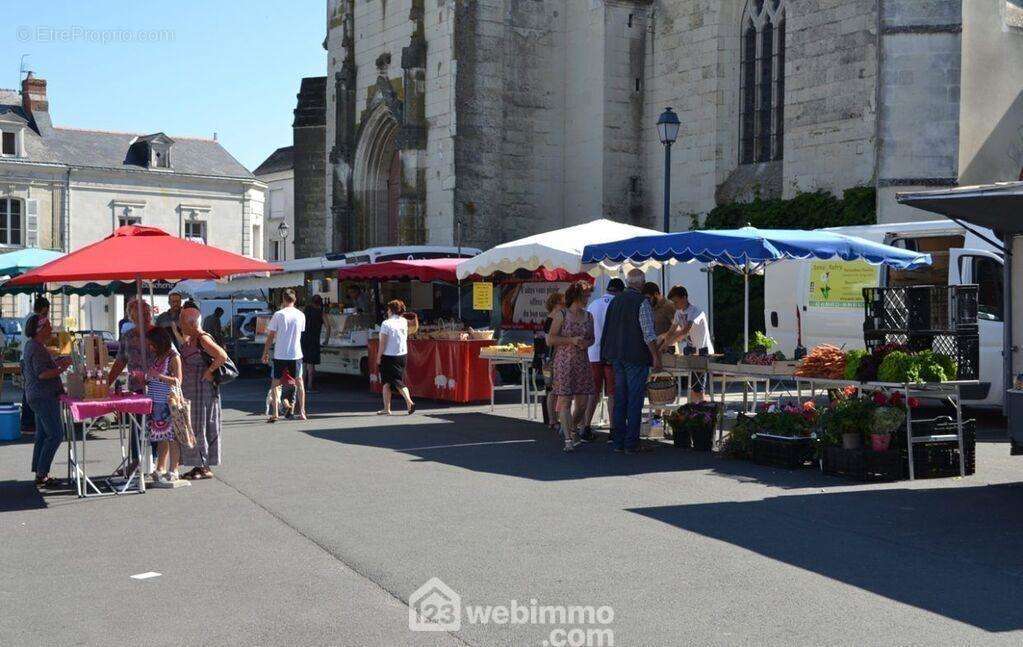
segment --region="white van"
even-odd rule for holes
[[[904,271],[871,266],[861,261],[784,261],[768,266],[765,275],[765,321],[767,333],[778,341],[780,349],[788,355],[794,351],[801,326],[803,347],[809,348],[822,343],[832,343],[848,349],[863,348],[864,307],[862,297],[862,287],[909,285],[951,285],[978,284],[979,291],[980,382],[991,384],[983,398],[966,402],[973,405],[1001,406],[1003,398],[1002,334],[1003,260],[1000,249],[990,242],[999,240],[990,230],[979,228],[969,231],[949,220],[931,221],[834,228],[828,230],[931,254],[933,264],[920,270]]]

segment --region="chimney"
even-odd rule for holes
[[[43,79],[36,78],[32,72],[28,72],[27,76],[22,82],[22,87],[21,91],[23,108],[26,114],[34,123],[36,131],[42,136],[48,135],[52,129],[52,125],[48,111],[47,82]]]
[[[47,89],[46,91],[47,82],[43,79],[36,78],[32,72],[28,72],[27,76],[22,82],[22,104],[24,109],[27,114],[31,115],[37,112],[48,112]]]

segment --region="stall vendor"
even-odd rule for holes
[[[348,307],[352,307],[356,309],[358,314],[371,314],[370,301],[368,296],[360,285],[352,284],[346,288]]]
[[[667,296],[677,309],[670,329],[661,339],[661,351],[665,351],[680,340],[690,353],[713,354],[714,350],[707,316],[702,310],[688,300],[688,292],[685,287],[678,285],[671,288]],[[693,373],[690,386],[689,403],[703,401],[706,382],[706,373]]]

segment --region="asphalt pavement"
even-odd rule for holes
[[[1023,639],[1023,518],[1023,459],[1008,456],[1008,446],[994,429],[981,434],[975,477],[860,485],[807,470],[789,471],[664,447],[643,455],[621,455],[599,442],[565,455],[557,438],[539,424],[527,422],[519,406],[450,407],[423,401],[416,416],[377,417],[378,402],[350,380],[327,383],[311,396],[311,420],[264,423],[265,381],[247,378],[226,387],[223,462],[213,479],[184,488],[82,501],[66,490],[39,495],[30,482],[31,441],[0,444],[0,645],[555,645],[559,644],[670,645],[847,645],[1020,644]],[[461,625],[442,632],[410,632],[408,603],[424,609],[414,591],[437,577],[462,604]],[[119,452],[110,431],[91,441],[89,471],[108,471]],[[580,610],[575,622],[558,622],[558,610]]]

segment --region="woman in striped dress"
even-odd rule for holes
[[[147,332],[146,339],[150,355],[153,359],[146,374],[147,392],[153,403],[152,413],[148,418],[148,432],[150,441],[157,443],[158,456],[154,476],[154,483],[158,488],[178,479],[178,465],[180,458],[180,447],[175,438],[168,402],[168,396],[172,388],[180,384],[182,373],[180,358],[173,350],[170,334],[165,328],[153,328]]]
[[[213,474],[210,468],[219,465],[221,460],[220,436],[221,432],[221,405],[219,388],[213,381],[213,375],[228,359],[227,353],[200,326],[201,313],[194,305],[185,305],[180,314],[179,323],[182,340],[179,350],[181,355],[182,371],[182,389],[184,397],[190,402],[191,421],[196,443],[193,449],[182,447],[182,463],[195,467],[182,477],[191,480],[212,478]]]

